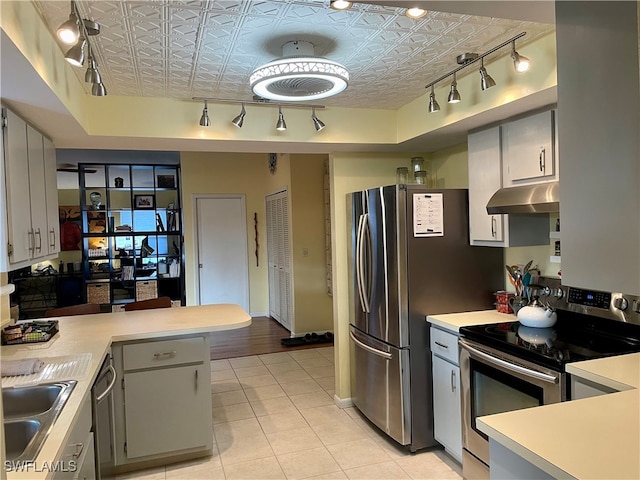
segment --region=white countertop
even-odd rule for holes
[[[91,353],[91,360],[83,378],[79,378],[77,383],[48,436],[36,460],[36,465],[50,464],[62,454],[67,438],[75,424],[80,405],[90,393],[91,387],[103,360],[112,342],[159,338],[177,335],[190,335],[245,327],[251,324],[251,316],[237,305],[221,304],[213,305],[120,312],[59,318],[59,333],[46,343],[23,345],[2,346],[0,350],[0,360],[14,360],[36,357],[46,360],[46,357],[55,357]],[[46,472],[31,472],[9,472],[6,479],[43,479],[53,477]]]
[[[478,429],[529,462],[556,478],[597,479],[640,479],[640,382],[640,353],[574,363],[567,366],[567,372],[616,389],[627,390],[606,395],[477,418]]]
[[[500,313],[495,310],[485,310],[483,311],[476,311],[450,314],[446,314],[427,316],[426,320],[432,324],[446,330],[457,333],[461,327],[497,323],[518,321],[513,314]]]

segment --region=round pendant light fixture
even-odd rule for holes
[[[283,57],[272,61],[254,70],[250,77],[250,86],[256,95],[263,98],[279,101],[304,101],[315,100],[335,95],[346,89],[349,81],[349,73],[344,66],[336,62],[314,55],[314,47],[312,43],[303,41],[290,41],[283,46]]]

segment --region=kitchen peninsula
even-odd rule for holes
[[[77,378],[69,378],[78,381],[68,400],[50,431],[33,465],[45,465],[60,459],[81,413],[81,407],[91,395],[91,389],[105,356],[113,343],[138,341],[145,342],[159,339],[203,335],[221,330],[241,328],[251,324],[251,317],[240,306],[229,304],[209,305],[99,314],[56,318],[59,322],[59,333],[48,342],[28,345],[3,346],[1,350],[1,361],[38,357],[46,362],[48,358],[90,354],[91,358],[85,371]],[[21,472],[7,472],[7,479],[40,479],[53,478],[53,472],[31,470]]]

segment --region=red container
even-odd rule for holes
[[[509,304],[509,299],[515,296],[515,294],[510,292],[502,291],[498,291],[493,294],[497,298],[495,303],[497,312],[503,313],[512,314],[513,310]]]

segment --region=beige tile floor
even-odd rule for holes
[[[119,476],[117,480],[170,480],[179,479],[202,480],[305,479],[461,479],[460,467],[440,449],[412,454],[397,445],[366,420],[355,408],[339,409],[333,402],[334,386],[333,347],[211,361],[211,374],[214,442],[213,455],[207,458]]]

